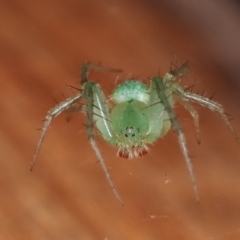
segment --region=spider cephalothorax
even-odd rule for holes
[[[146,154],[149,150],[148,145],[167,134],[171,126],[178,136],[179,143],[192,181],[197,201],[199,201],[197,188],[191,162],[189,157],[184,134],[182,127],[173,108],[174,104],[177,102],[183,106],[189,111],[193,118],[197,136],[198,142],[200,142],[199,135],[199,129],[198,114],[191,102],[197,103],[214,111],[218,112],[237,140],[238,138],[227,118],[221,105],[207,98],[184,90],[177,81],[188,69],[187,62],[179,68],[172,69],[162,77],[158,76],[152,77],[149,85],[144,84],[140,81],[136,80],[128,80],[118,85],[115,89],[110,99],[114,102],[114,107],[110,109],[107,104],[107,100],[99,84],[89,80],[88,77],[89,70],[110,70],[86,63],[81,68],[82,72],[81,77],[82,90],[74,96],[65,100],[50,110],[46,117],[45,122],[31,166],[32,170],[37,157],[46,132],[52,119],[64,111],[74,109],[75,104],[81,101],[85,104],[81,109],[76,109],[86,111],[86,122],[88,139],[105,173],[107,179],[112,188],[115,195],[121,204],[123,203],[114,185],[94,138],[94,124],[104,140],[118,148],[117,155],[124,158],[138,157]]]
[[[130,158],[142,156],[148,153],[149,149],[147,146],[147,144],[151,143],[158,138],[153,130],[151,117],[154,110],[151,106],[150,99],[151,101],[149,88],[144,84],[136,80],[127,80],[116,87],[111,98],[115,105],[110,113],[110,120],[114,135],[110,142],[111,144],[116,145],[119,149],[117,155],[124,158]],[[162,113],[159,113],[159,118],[160,118]]]

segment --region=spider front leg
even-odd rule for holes
[[[45,119],[45,121],[37,146],[33,159],[30,166],[30,170],[32,171],[36,161],[40,149],[46,133],[49,126],[53,118],[57,116],[61,113],[69,108],[75,103],[81,100],[83,94],[79,93],[74,96],[70,98],[68,98],[64,101],[57,105],[49,111]]]
[[[105,96],[102,90],[99,85],[94,82],[88,80],[88,74],[90,69],[97,70],[102,70],[102,68],[86,63],[82,67],[82,83],[84,87],[83,93],[83,97],[86,101],[85,111],[87,116],[87,135],[91,145],[99,161],[104,172],[108,182],[112,189],[114,194],[122,206],[124,205],[122,200],[116,189],[109,173],[107,167],[94,138],[94,125],[95,123],[98,130],[99,130],[100,134],[106,141],[110,142],[114,135],[113,132],[111,122],[109,116],[109,112]],[[109,71],[114,71],[113,69]]]
[[[153,77],[152,80],[153,90],[155,87],[155,90],[158,96],[158,98],[160,102],[164,107],[165,111],[167,114],[172,126],[174,131],[177,133],[180,146],[187,166],[193,186],[197,202],[199,202],[199,196],[198,192],[195,178],[191,161],[188,154],[188,149],[187,149],[185,136],[181,125],[175,112],[172,107],[174,103],[173,94],[173,92],[171,86],[165,78],[157,77]],[[171,82],[170,79],[169,82]]]
[[[88,81],[90,82],[86,82],[84,86],[83,97],[86,98],[86,103],[87,125],[87,135],[91,145],[99,161],[104,172],[108,182],[112,189],[114,194],[118,200],[121,205],[124,205],[122,200],[116,189],[109,173],[107,167],[94,138],[94,134],[93,127],[95,122],[101,135],[105,140],[109,141],[113,137],[113,133],[109,118],[109,114],[106,102],[105,97],[99,85],[93,82]]]

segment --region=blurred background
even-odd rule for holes
[[[179,66],[188,59],[191,69],[184,79],[183,86],[195,84],[193,92],[205,93],[209,98],[215,93],[214,100],[221,103],[234,118],[231,122],[236,131],[240,134],[240,97],[239,93],[240,31],[239,3],[235,1],[192,1],[188,0],[166,1],[107,0],[103,1],[63,0],[34,0],[0,0],[0,115],[0,240],[26,239],[56,239],[60,240],[93,239],[111,240],[134,239],[153,240],[158,239],[233,240],[240,238],[240,148],[218,114],[197,106],[200,116],[201,145],[197,144],[192,120],[190,115],[180,107],[175,108],[183,125],[200,195],[200,204],[196,203],[192,185],[178,143],[177,137],[172,131],[153,145],[149,154],[139,159],[127,160],[116,157],[116,149],[97,137],[97,142],[117,188],[125,204],[122,208],[114,196],[87,138],[85,128],[85,116],[81,113],[73,114],[68,122],[69,114],[63,114],[53,121],[44,141],[33,172],[28,170],[41,132],[36,130],[42,127],[46,112],[65,97],[69,97],[78,92],[67,87],[66,84],[79,87],[80,69],[81,63],[86,61],[112,68],[122,68],[124,73],[93,73],[91,78],[100,83],[106,95],[110,95],[116,84],[131,76],[141,79],[148,83],[150,77],[169,71],[172,62]]]

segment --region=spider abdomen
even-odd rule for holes
[[[115,103],[130,102],[135,100],[138,101],[146,103],[150,102],[149,101],[149,96],[148,87],[144,84],[141,82],[134,80],[129,80],[125,82],[124,82],[117,86],[117,87],[113,92],[112,99]]]

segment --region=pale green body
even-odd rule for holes
[[[129,80],[121,84],[113,91],[112,100],[115,104],[110,113],[105,98],[99,85],[95,85],[96,90],[94,96],[94,101],[96,105],[94,109],[94,119],[96,123],[96,126],[105,140],[111,144],[116,146],[119,148],[118,155],[122,157],[128,158],[140,156],[148,152],[147,144],[152,143],[160,137],[165,135],[170,128],[171,124],[168,114],[160,100],[156,89],[156,85],[155,81],[159,81],[163,82],[162,78],[158,77],[153,79],[149,88],[144,84],[135,80]],[[167,99],[173,104],[174,102],[172,98],[171,90],[168,87],[163,94],[170,97]]]

